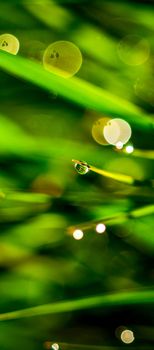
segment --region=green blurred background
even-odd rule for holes
[[[90,303],[87,311],[80,306],[78,311],[72,311],[28,317],[19,319],[2,320],[0,324],[0,350],[32,350],[50,348],[48,342],[56,342],[60,344],[60,350],[97,349],[117,349],[124,348],[152,350],[154,342],[153,292],[154,274],[153,255],[154,251],[153,204],[153,163],[154,67],[154,7],[152,1],[94,1],[86,0],[24,1],[7,0],[0,3],[0,34],[11,33],[20,40],[20,49],[18,55],[13,57],[0,51],[0,79],[1,83],[0,106],[0,229],[1,236],[0,247],[0,314],[35,306],[62,301],[78,300],[92,296],[108,295],[119,296],[120,302],[105,301],[103,305],[96,308]],[[50,43],[59,40],[67,40],[76,44],[81,50],[83,57],[83,64],[76,78],[66,80],[43,71],[42,62],[43,52]],[[91,135],[93,122],[104,115],[122,117],[130,123],[132,130],[132,137],[130,142],[134,147],[134,153],[129,155],[110,146],[101,146],[94,141]],[[78,175],[72,164],[72,158],[82,159],[99,168],[132,176],[140,182],[139,186],[129,186],[90,172],[84,176]],[[134,332],[135,339],[132,344],[125,344],[115,336],[115,330],[120,326],[125,326]],[[85,227],[84,238],[78,242],[72,236],[73,229]],[[107,228],[105,233],[100,235],[95,232],[94,222],[104,222]],[[125,293],[125,303],[120,297],[121,293]],[[141,302],[136,301],[136,294],[141,296]],[[125,44],[129,35],[129,51]],[[140,43],[134,44],[134,35]],[[148,300],[148,291],[152,297]]]

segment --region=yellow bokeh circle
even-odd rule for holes
[[[10,34],[4,34],[0,35],[0,49],[8,52],[14,55],[16,55],[18,53],[20,44],[19,45],[19,41],[14,35]]]
[[[95,121],[92,127],[92,136],[94,140],[98,143],[102,145],[107,145],[109,144],[106,139],[105,139],[103,134],[104,128],[110,120],[110,118],[106,117],[102,118],[101,118]]]
[[[79,49],[76,45],[71,42],[67,41],[58,41],[49,45],[45,51],[43,57],[43,64],[45,69],[53,73],[61,76],[67,78],[71,77],[76,74],[79,70],[82,64],[82,55]]]

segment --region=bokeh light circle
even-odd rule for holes
[[[79,70],[82,64],[82,55],[79,49],[74,43],[67,41],[58,41],[49,45],[46,49],[43,56],[43,64],[45,69],[53,73],[61,76],[67,78],[71,77],[76,74]]]
[[[131,66],[135,66],[140,65],[147,61],[148,58],[150,53],[150,48],[147,40],[137,35],[127,35],[120,41],[117,48],[119,57],[120,57],[121,61],[122,61],[126,64]]]
[[[105,232],[106,228],[106,226],[102,223],[98,223],[96,226],[96,232],[100,234]]]
[[[83,238],[83,234],[84,235],[82,230],[78,229],[77,229],[75,230],[74,230],[73,234],[73,238],[77,240],[81,240]]]
[[[154,78],[146,76],[148,77],[138,77],[135,82],[134,85],[134,91],[136,96],[140,99],[153,107],[154,107],[154,84],[153,79]]]
[[[134,340],[135,339],[134,334],[131,330],[127,329],[126,329],[124,330],[123,330],[120,337],[121,337],[122,342],[124,342],[126,344],[131,344]]]
[[[8,52],[14,55],[16,55],[18,53],[20,44],[19,45],[19,41],[14,35],[10,34],[6,34],[8,33],[0,35],[0,49]]]
[[[116,147],[119,151],[120,150],[123,148],[123,143],[120,141],[116,143]]]
[[[133,153],[134,149],[133,145],[127,145],[125,151],[126,149],[126,153],[130,154]]]
[[[120,135],[120,128],[119,128],[117,123],[114,118],[113,120],[112,118],[112,120],[110,119],[107,123],[107,124],[104,128],[103,135],[104,133],[104,137],[109,144],[111,144],[116,145],[116,144],[118,141],[118,139]]]
[[[103,117],[105,118],[101,118],[94,122],[93,126],[92,127],[92,136],[94,140],[98,143],[102,145],[107,145],[109,144],[105,138],[103,134],[104,127],[106,126],[110,119],[111,118]]]
[[[110,120],[104,128],[104,136],[106,140],[109,144],[115,145],[119,143],[120,142],[123,144],[127,143],[131,136],[131,128],[129,124],[124,120],[119,118],[115,118],[115,119]]]
[[[52,343],[51,349],[55,350],[59,350],[59,344],[58,343],[54,343],[53,345]]]

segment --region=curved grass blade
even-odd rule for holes
[[[117,293],[90,297],[74,300],[60,302],[42,305],[29,308],[15,311],[2,314],[0,314],[0,321],[15,319],[41,315],[51,314],[55,314],[67,312],[71,312],[79,310],[83,310],[104,307],[110,307],[128,305],[137,305],[150,304],[154,303],[154,290],[139,290],[141,291],[125,292]]]
[[[122,99],[100,88],[80,79],[76,78],[66,79],[48,72],[43,69],[41,65],[19,56],[14,56],[3,51],[0,51],[0,67],[17,77],[24,79],[48,91],[51,91],[58,94],[63,97],[85,108],[93,109],[111,116],[118,116],[124,118],[129,122],[137,129],[142,129],[145,131],[151,132],[154,125],[153,119],[143,114],[142,110],[128,101]]]
[[[119,350],[119,347],[111,346],[93,345],[78,344],[64,343],[58,342],[58,347],[59,345],[60,349],[67,350],[102,350]],[[49,349],[54,349],[53,344],[53,342],[48,342],[48,341],[44,343],[44,348],[48,350]],[[138,347],[134,346],[136,347],[131,346],[131,350],[136,350],[140,349],[141,350],[145,350],[145,348],[140,346]],[[153,350],[151,346],[147,347],[146,346],[146,350]],[[120,350],[124,350],[127,348],[122,346],[120,346]]]

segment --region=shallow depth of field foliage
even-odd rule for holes
[[[154,112],[154,9],[153,1],[63,0],[27,0],[23,1],[8,0],[0,2],[0,34],[11,33],[20,40],[20,49],[16,57],[0,50],[0,236],[0,350],[38,350],[50,348],[48,342],[60,344],[60,350],[108,350],[129,348],[133,349],[152,350],[154,345],[154,258],[153,192],[154,176],[153,166]],[[43,52],[49,44],[59,40],[71,41],[81,49],[83,60],[81,68],[74,78],[66,79],[44,70],[42,63]],[[96,143],[92,137],[91,132],[93,122],[103,116],[118,117],[128,121],[132,129],[132,136],[130,142],[134,147],[134,153],[128,154],[124,151],[117,151],[113,146],[102,146]],[[146,40],[148,47],[148,56],[142,64],[132,65],[122,60],[118,50],[121,39],[124,46],[127,35],[138,36]],[[72,159],[81,159],[98,168],[131,176],[138,181],[133,185],[127,185],[91,172],[81,177],[73,167]],[[115,336],[115,330],[120,326],[125,326],[134,332],[135,339],[132,344],[124,344]],[[79,242],[71,236],[74,228],[83,228],[84,236]],[[105,222],[106,230],[104,234],[97,234],[94,227],[96,222]],[[134,53],[133,44],[129,55],[140,60],[143,52]]]

